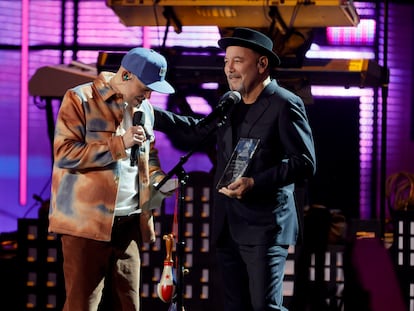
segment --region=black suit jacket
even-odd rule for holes
[[[226,197],[216,191],[215,186],[232,154],[234,145],[231,121],[232,108],[227,113],[227,122],[217,128],[216,142],[217,154],[217,163],[214,188],[214,208],[212,212],[212,221],[213,227],[212,234],[213,242],[217,240],[227,219],[230,232],[234,240],[241,244],[256,245],[272,243],[283,245],[292,245],[296,243],[299,233],[299,222],[295,199],[295,184],[301,183],[314,174],[316,166],[313,137],[308,121],[303,101],[296,95],[281,87],[273,80],[263,91],[257,100],[250,108],[244,120],[241,128],[240,137],[255,138],[260,139],[260,143],[248,169],[244,176],[253,177],[255,182],[252,190],[241,200]],[[216,126],[215,121],[201,127],[196,126],[199,120],[190,117],[180,116],[159,108],[155,108],[155,122],[154,129],[165,132],[174,131],[181,131],[189,135],[196,135],[200,137]]]

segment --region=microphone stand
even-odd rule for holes
[[[185,186],[189,177],[183,166],[194,153],[195,152],[200,149],[211,135],[219,128],[224,125],[227,119],[225,113],[220,119],[216,126],[212,127],[198,144],[186,154],[181,157],[179,162],[172,168],[155,188],[158,191],[172,176],[176,175],[179,181],[178,198],[178,229],[178,239],[176,244],[177,264],[176,307],[176,311],[184,311],[183,300],[183,293],[184,286],[183,277],[185,273],[184,260],[185,240],[183,239],[184,227],[184,217],[183,213],[185,206]]]

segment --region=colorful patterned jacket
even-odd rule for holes
[[[120,175],[118,160],[127,157],[121,136],[116,136],[115,133],[123,118],[124,108],[124,102],[121,95],[115,93],[107,83],[114,74],[109,72],[100,74],[93,82],[81,85],[67,91],[64,97],[57,117],[54,141],[54,161],[52,177],[51,196],[49,215],[49,231],[55,233],[66,234],[103,241],[110,241]],[[146,115],[145,128],[152,138],[146,141],[146,156],[149,161],[144,173],[149,179],[144,186],[140,185],[140,191],[145,192],[145,188],[152,184],[161,180],[164,175],[161,170],[157,151],[154,147],[154,138],[153,131],[154,115],[153,106],[145,99],[140,108]]]

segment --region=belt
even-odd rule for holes
[[[119,225],[130,221],[135,219],[140,215],[138,214],[134,214],[130,215],[120,216],[115,216],[114,219],[114,225]]]

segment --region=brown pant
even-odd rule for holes
[[[139,311],[140,268],[141,264],[139,249],[140,234],[139,229],[139,220],[138,216],[116,218],[114,223],[111,242],[104,242],[67,235],[62,236],[63,265],[66,293],[66,299],[63,311],[96,311],[101,303],[103,292],[110,297],[105,297],[104,301],[112,305],[111,309],[119,311]]]

